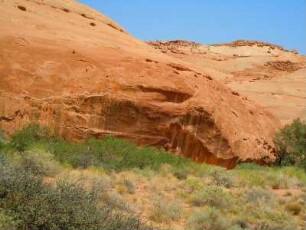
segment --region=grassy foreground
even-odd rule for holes
[[[90,139],[80,143],[72,143],[50,134],[48,130],[35,125],[31,125],[15,134],[10,140],[0,139],[0,229],[42,229],[46,230],[95,229],[151,229],[230,230],[247,229],[284,230],[305,229],[306,217],[306,174],[302,168],[293,166],[271,167],[263,167],[252,164],[242,164],[233,170],[228,170],[219,167],[196,163],[155,148],[138,147],[128,142],[110,137],[100,140]]]

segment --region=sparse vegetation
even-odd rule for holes
[[[164,198],[160,197],[156,197],[153,201],[153,207],[150,214],[150,219],[157,222],[168,222],[178,220],[181,218],[182,214],[182,208],[181,204],[177,200],[167,201]]]
[[[53,186],[43,183],[43,178],[18,168],[13,169],[2,166],[1,170],[0,185],[0,194],[1,198],[0,209],[3,210],[2,221],[11,228],[24,229],[117,229],[152,229],[140,223],[139,219],[133,216],[126,216],[114,207],[103,205],[100,206],[98,202],[98,194],[93,190],[87,192],[77,184],[71,184],[64,182],[60,182]]]
[[[203,189],[196,191],[191,197],[191,203],[195,206],[206,206],[220,208],[226,208],[230,205],[231,200],[229,195],[221,188],[216,186],[208,186]]]
[[[202,210],[191,215],[187,222],[188,229],[193,230],[226,230],[229,226],[230,225],[225,218],[222,217],[219,210],[214,208],[207,208],[206,210]]]
[[[203,164],[198,164],[186,159],[172,155],[162,150],[149,147],[139,147],[128,142],[111,137],[107,137],[102,140],[90,139],[81,142],[73,143],[51,134],[49,130],[38,125],[31,125],[15,133],[9,140],[0,134],[0,229],[156,229],[156,225],[163,229],[224,229],[228,230],[243,229],[303,229],[304,222],[306,197],[306,174],[299,164],[281,164],[282,166],[265,167],[250,163],[244,163],[232,170],[227,170],[220,167]]]

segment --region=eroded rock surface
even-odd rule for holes
[[[278,120],[269,112],[256,103],[224,86],[212,78],[210,73],[176,57],[169,56],[134,38],[118,25],[106,17],[74,1],[1,0],[0,8],[0,128],[9,134],[32,122],[38,122],[49,127],[55,132],[68,139],[79,140],[92,136],[100,138],[106,135],[112,135],[130,140],[140,145],[156,145],[198,161],[221,165],[229,168],[235,166],[238,161],[272,162],[276,156],[272,135],[279,126]]]
[[[242,96],[246,96],[256,101],[267,108],[285,124],[298,117],[304,119],[306,118],[306,57],[297,53],[295,50],[289,51],[280,46],[265,42],[240,40],[234,42],[221,44],[207,45],[191,42],[178,40],[176,41],[166,41],[148,42],[148,44],[161,52],[185,62],[186,65],[195,70],[209,74],[214,79],[239,92]]]

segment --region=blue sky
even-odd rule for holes
[[[281,45],[288,49],[297,49],[301,54],[306,54],[306,0],[81,0],[81,2],[86,4],[105,14],[113,19],[126,29],[134,36],[142,40],[165,40],[184,39],[208,44],[215,43],[227,42],[239,39],[257,40],[269,42]]]

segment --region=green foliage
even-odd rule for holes
[[[302,167],[306,170],[306,123],[299,119],[295,119],[292,124],[286,126],[277,133],[275,137],[275,141],[279,154],[279,159],[277,163],[280,165],[296,165]]]
[[[231,204],[231,200],[232,202],[230,195],[223,190],[223,189],[216,186],[209,186],[197,191],[191,196],[191,203],[195,206],[202,206],[206,205],[211,207],[220,208],[228,208]]]
[[[182,214],[182,207],[180,203],[178,201],[174,200],[168,202],[164,199],[160,197],[156,197],[153,203],[155,205],[154,206],[151,211],[150,215],[150,219],[157,222],[168,222],[178,220],[181,218]]]
[[[3,210],[0,209],[0,229],[7,230],[11,230],[16,229],[16,226],[14,226],[13,219],[13,218],[5,214]]]
[[[49,129],[43,128],[36,124],[28,126],[14,134],[10,143],[13,148],[21,152],[25,151],[36,145],[44,146],[45,149],[53,154],[57,160],[64,164],[68,164],[76,168],[86,168],[94,166],[100,166],[107,169],[120,171],[135,168],[143,169],[148,168],[158,171],[163,164],[168,164],[177,168],[193,163],[191,161],[177,156],[172,155],[163,150],[150,147],[137,147],[136,145],[129,142],[111,137],[107,137],[102,140],[90,139],[77,143],[71,143],[59,137],[50,135]]]
[[[5,138],[4,134],[0,129],[0,154],[4,152],[7,144],[7,142]],[[0,159],[0,164],[1,162],[1,157]]]
[[[17,161],[18,166],[28,172],[32,173],[36,175],[47,176],[52,176],[56,175],[59,171],[60,167],[59,163],[54,159],[54,155],[51,154],[41,149],[35,148],[34,149],[28,150],[24,152],[20,153],[19,159]]]
[[[197,178],[189,178],[184,181],[184,187],[189,191],[187,192],[192,192],[196,190],[199,190],[204,188],[204,185],[202,181]]]
[[[48,230],[55,229],[63,229],[72,230],[83,229],[90,230],[107,229],[111,230],[120,229],[152,229],[154,228],[142,224],[138,218],[124,214],[113,207],[104,205],[100,206],[98,202],[99,195],[93,190],[88,192],[84,190],[78,184],[71,184],[63,182],[54,187],[43,183],[42,177],[34,175],[25,171],[19,169],[3,168],[2,166],[0,178],[0,197],[2,198],[0,204],[0,210],[3,210],[2,217],[6,218],[6,225],[11,226],[16,225],[17,229],[44,229]]]
[[[249,190],[248,190],[246,194],[245,193],[245,198],[246,202],[254,203],[258,203],[254,205],[256,205],[259,203],[269,204],[270,206],[274,206],[272,205],[276,203],[275,202],[274,198],[271,193],[267,190],[260,188],[253,188]]]
[[[229,224],[226,219],[222,217],[220,211],[214,208],[210,208],[197,212],[193,214],[189,217],[186,229],[191,230],[224,230],[228,229],[229,225]]]
[[[300,164],[294,161],[294,165],[279,167],[265,167],[250,163],[242,163],[232,170],[227,170],[220,167],[203,164],[197,164],[191,161],[168,153],[159,149],[148,147],[138,147],[131,143],[111,137],[107,137],[101,140],[91,139],[75,143],[67,141],[59,137],[51,135],[48,130],[37,125],[31,125],[14,134],[10,142],[0,137],[0,229],[102,229],[153,229],[143,224],[137,217],[130,216],[129,212],[137,210],[138,200],[131,206],[125,202],[126,197],[134,199],[146,187],[141,185],[143,179],[148,183],[153,177],[167,179],[171,185],[171,189],[163,189],[166,193],[171,190],[188,202],[197,207],[186,208],[186,215],[190,211],[202,211],[191,214],[186,229],[246,229],[250,228],[263,229],[296,229],[296,225],[305,214],[305,207],[306,199],[292,195],[288,204],[281,201],[269,190],[274,189],[288,188],[303,189],[306,184],[306,175]],[[156,222],[167,223],[180,220],[183,215],[183,207],[179,200],[172,200],[168,195],[166,199],[159,196],[153,200],[153,205],[151,211],[147,217]],[[131,181],[121,175],[129,172],[117,172],[129,170],[137,177]],[[69,181],[78,181],[76,185],[66,182],[56,183],[59,177],[65,178]],[[72,167],[89,170],[71,170]],[[161,192],[157,185],[154,192]],[[227,192],[229,188],[238,188]],[[52,179],[45,177],[56,176]],[[289,147],[285,150],[293,150]]]
[[[258,227],[255,229],[265,229],[270,230],[279,229],[286,230],[297,229],[296,224],[293,217],[287,213],[283,210],[277,207],[271,207],[267,204],[255,205],[252,204],[251,206],[248,206],[250,211],[249,213],[244,213],[244,214],[248,220],[248,222],[253,224]]]
[[[267,172],[260,170],[250,169],[238,169],[234,171],[237,174],[239,178],[238,180],[239,186],[244,187],[250,187],[248,188],[256,187],[260,187],[264,188],[268,186],[269,185],[269,181],[267,179]]]
[[[26,150],[27,149],[33,144],[37,143],[41,141],[47,140],[51,137],[48,129],[40,127],[38,124],[30,124],[21,130],[16,132],[12,137],[10,144],[12,147],[21,152]]]
[[[223,186],[227,188],[230,188],[234,186],[234,177],[235,176],[231,175],[230,171],[227,171],[224,169],[220,170],[215,170],[211,173],[210,174],[211,179],[213,184],[217,186]]]

